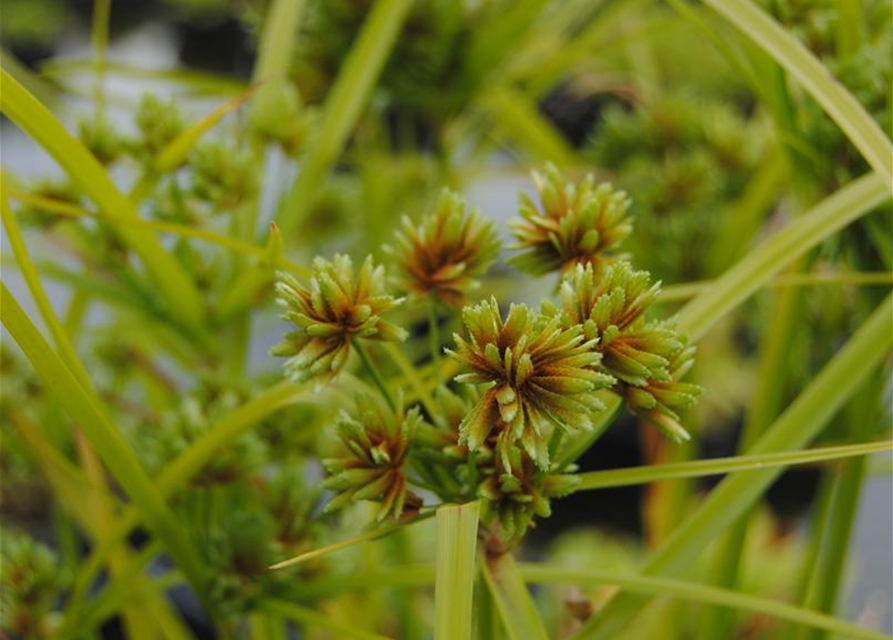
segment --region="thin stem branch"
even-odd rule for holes
[[[368,352],[358,338],[352,338],[351,343],[353,347],[357,352],[366,370],[370,375],[392,411],[397,412],[397,406],[391,393],[383,377],[371,358]]]
[[[435,381],[438,387],[442,383],[442,379],[440,367],[440,343],[438,323],[437,300],[437,296],[433,294],[430,296],[429,315],[428,319],[429,329],[429,345]]]

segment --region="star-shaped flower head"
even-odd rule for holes
[[[492,433],[497,437],[497,451],[503,454],[518,441],[542,469],[548,467],[548,442],[554,425],[567,430],[591,427],[591,414],[604,408],[595,392],[614,383],[614,378],[597,370],[601,357],[585,339],[580,326],[563,328],[559,318],[548,319],[522,305],[512,305],[504,322],[495,299],[467,307],[462,312],[468,338],[455,335],[456,350],[447,352],[471,372],[456,376],[459,382],[489,385],[460,427],[460,441],[472,450],[478,450]]]
[[[695,348],[691,346],[685,346],[669,365],[669,378],[660,380],[651,378],[642,386],[626,386],[623,391],[631,411],[675,441],[683,441],[689,439],[689,435],[682,425],[679,411],[694,406],[702,391],[701,386],[680,381],[693,365]]]
[[[336,253],[333,263],[321,258],[315,258],[309,288],[303,286],[291,274],[280,272],[276,286],[279,304],[285,309],[284,318],[296,325],[296,329],[286,334],[283,342],[272,349],[271,355],[290,357],[285,366],[286,376],[298,382],[335,375],[343,368],[350,352],[350,341],[355,338],[385,341],[403,341],[407,335],[405,330],[381,318],[383,314],[402,302],[387,293],[383,266],[374,266],[371,256],[367,258],[355,276],[351,258]]]
[[[512,446],[504,454],[493,459],[493,464],[479,469],[483,479],[478,488],[478,493],[483,500],[481,517],[484,524],[496,533],[502,544],[510,548],[519,542],[533,523],[535,517],[549,517],[551,513],[551,498],[563,497],[571,493],[579,482],[579,477],[571,474],[553,474],[538,467],[530,456],[520,448]]]
[[[673,384],[673,365],[685,351],[685,339],[675,329],[671,322],[648,321],[643,314],[661,292],[659,283],[652,284],[648,272],[635,270],[626,260],[610,265],[601,276],[590,266],[577,266],[573,273],[565,277],[560,288],[562,311],[544,303],[544,315],[562,317],[564,326],[581,326],[585,337],[602,356],[601,366],[617,380],[614,390],[629,397],[639,396],[642,391],[656,385]],[[679,425],[669,428],[666,420],[648,419],[675,440],[688,440],[688,434]],[[656,408],[655,401],[643,399],[642,408]],[[686,385],[686,395],[694,394],[695,385]],[[668,401],[675,407],[676,396],[668,397]],[[668,405],[671,416],[678,418]]]
[[[615,190],[607,183],[596,186],[591,174],[577,184],[567,182],[555,166],[549,164],[544,175],[534,171],[533,176],[540,198],[540,208],[525,194],[521,194],[520,214],[522,219],[511,222],[512,232],[518,241],[512,248],[524,250],[509,260],[520,270],[536,275],[557,271],[566,272],[578,264],[593,264],[598,267],[611,260],[611,254],[633,229],[628,213],[630,202],[625,192]]]
[[[405,513],[416,513],[422,504],[421,498],[408,491],[405,466],[414,435],[423,420],[417,407],[404,412],[401,400],[396,411],[392,411],[371,395],[361,394],[356,397],[356,413],[342,412],[337,423],[338,436],[347,449],[342,457],[325,459],[322,464],[331,475],[324,483],[325,488],[337,491],[338,495],[327,505],[326,511],[336,510],[355,500],[369,500],[381,503],[376,520],[396,519]]]
[[[484,273],[498,256],[500,245],[495,226],[475,211],[467,212],[462,196],[444,188],[434,213],[426,216],[416,225],[407,216],[402,219],[402,228],[397,234],[395,247],[387,249],[400,266],[402,282],[407,289],[421,295],[433,294],[453,306],[460,306],[468,292],[479,287],[478,277]]]
[[[597,275],[591,265],[579,266],[562,281],[560,288],[565,325],[582,325],[586,340],[597,340],[595,348],[603,355],[602,366],[620,381],[641,387],[649,378],[669,380],[668,367],[672,358],[682,350],[683,342],[668,323],[646,322],[644,312],[653,303],[660,291],[660,283],[651,284],[649,272],[635,270],[627,261],[620,261],[607,268],[603,275]],[[554,313],[545,302],[544,311],[548,316]]]

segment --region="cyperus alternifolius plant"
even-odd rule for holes
[[[396,244],[388,250],[399,266],[402,285],[408,290],[421,295],[433,295],[453,306],[460,306],[468,293],[480,287],[478,279],[498,257],[500,245],[494,225],[475,211],[467,212],[463,197],[444,188],[434,212],[416,223],[404,216],[396,238]]]
[[[418,407],[404,412],[401,399],[393,411],[372,395],[360,394],[356,397],[356,413],[342,412],[337,423],[338,436],[346,449],[342,457],[323,459],[323,465],[331,475],[325,482],[324,487],[339,493],[326,507],[330,512],[356,500],[368,500],[380,503],[377,519],[398,518],[405,513],[416,513],[423,503],[420,498],[407,489],[406,464],[410,446],[422,420]]]
[[[370,256],[366,259],[358,272],[354,274],[353,264],[349,256],[337,254],[331,262],[319,257],[314,260],[309,288],[304,286],[291,274],[279,272],[276,287],[279,303],[285,310],[283,317],[296,325],[296,329],[286,334],[283,342],[272,349],[272,355],[290,357],[285,366],[286,375],[294,381],[305,381],[318,376],[325,377],[337,374],[344,367],[350,352],[350,341],[355,338],[385,341],[403,341],[407,335],[405,330],[382,319],[382,315],[403,301],[387,294],[384,267],[375,266]]]
[[[467,337],[455,335],[456,349],[447,352],[469,371],[455,378],[459,382],[489,386],[460,427],[461,442],[476,450],[492,433],[496,433],[499,453],[505,455],[511,446],[519,442],[542,469],[549,465],[548,443],[554,427],[570,430],[589,427],[592,414],[604,408],[595,391],[611,385],[615,379],[597,369],[601,356],[584,337],[581,326],[562,327],[559,318],[548,319],[524,305],[512,305],[504,321],[497,303],[493,298],[462,310]]]
[[[536,275],[543,275],[553,271],[568,271],[578,264],[593,264],[598,268],[610,261],[618,246],[633,231],[628,212],[630,201],[625,192],[614,190],[610,184],[596,185],[591,174],[577,184],[567,182],[555,166],[547,165],[545,175],[534,171],[533,176],[540,199],[539,208],[527,194],[521,194],[520,214],[522,219],[510,222],[517,243],[512,247],[522,251],[509,261],[520,270]]]

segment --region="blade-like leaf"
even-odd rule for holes
[[[107,215],[138,219],[139,215],[131,201],[119,191],[98,161],[77,139],[70,135],[54,116],[21,85],[4,70],[0,69],[0,80],[4,89],[0,94],[0,110],[41,145],[97,205],[101,212]],[[130,229],[121,229],[121,236],[141,257],[147,270],[166,299],[169,313],[194,330],[201,331],[203,314],[200,295],[194,284],[174,258],[153,236]]]
[[[471,640],[473,591],[475,576],[475,559],[477,552],[477,536],[480,502],[474,502],[458,506],[443,506],[437,510],[437,544],[435,591],[435,640]]]
[[[355,44],[348,55],[326,100],[319,132],[302,162],[299,174],[292,185],[279,221],[284,235],[289,236],[301,224],[313,205],[315,196],[329,169],[337,158],[350,132],[368,101],[375,83],[382,71],[412,4],[412,0],[377,0],[367,18]]]
[[[886,181],[876,174],[870,174],[858,179],[834,193],[757,247],[744,258],[711,284],[680,311],[678,327],[696,341],[718,320],[746,299],[779,272],[809,250],[889,198]]]
[[[814,463],[846,458],[863,456],[893,450],[893,442],[889,441],[862,444],[828,447],[800,451],[739,456],[617,469],[590,472],[579,474],[580,483],[575,487],[575,491],[580,491],[646,484],[665,480],[709,476],[759,469]]]
[[[702,0],[709,6],[722,15],[773,57],[776,61],[797,79],[841,129],[860,152],[881,179],[887,191],[893,193],[893,147],[882,130],[861,105],[828,71],[812,53],[752,0]]]
[[[482,571],[485,582],[492,595],[504,626],[511,640],[549,640],[544,624],[515,562],[510,552],[495,558],[487,558]]]
[[[893,323],[893,295],[890,295],[801,394],[766,431],[747,453],[752,455],[790,451],[802,447],[817,435],[846,401],[888,356],[893,338],[890,328]],[[643,573],[648,576],[667,576],[682,573],[705,547],[759,499],[781,472],[781,467],[739,473],[728,477],[711,492],[695,513],[691,514],[669,539],[654,552],[644,566]],[[621,594],[591,618],[576,636],[575,640],[603,640],[616,637],[647,601],[643,596]]]
[[[115,479],[130,497],[150,530],[162,540],[171,556],[197,589],[201,590],[205,583],[204,571],[192,544],[178,521],[119,432],[100,409],[98,401],[79,384],[69,369],[52,350],[8,290],[4,283],[0,282],[0,308],[2,312],[2,323],[41,377],[48,390],[76,424],[80,427]]]
[[[578,570],[532,564],[522,564],[520,569],[525,579],[531,582],[550,584],[615,585],[626,591],[639,594],[677,598],[771,616],[839,634],[844,637],[862,640],[889,640],[886,635],[850,624],[837,618],[775,600],[680,580],[640,576],[620,575],[615,572],[598,571],[586,569]]]

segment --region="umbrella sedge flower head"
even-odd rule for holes
[[[420,295],[433,294],[453,306],[460,307],[466,294],[480,286],[477,278],[485,272],[498,256],[500,245],[494,225],[480,216],[476,211],[467,212],[462,196],[444,188],[434,213],[426,216],[417,225],[407,217],[402,218],[402,229],[397,233],[396,246],[388,250],[400,267],[403,285],[409,290]]]
[[[569,495],[579,483],[579,477],[571,474],[553,474],[538,467],[531,457],[520,448],[512,446],[502,455],[493,460],[494,465],[481,469],[483,480],[477,490],[482,500],[482,522],[490,528],[498,532],[498,537],[503,545],[511,547],[518,543],[532,525],[535,517],[545,518],[551,516],[551,499]]]
[[[677,442],[689,439],[689,435],[682,425],[678,411],[694,406],[702,391],[701,386],[680,381],[694,364],[695,347],[685,345],[669,366],[669,376],[665,379],[648,379],[644,385],[638,386],[627,385],[622,391],[632,412]]]
[[[290,357],[285,366],[286,375],[296,382],[335,375],[343,368],[350,352],[350,341],[354,338],[388,341],[403,341],[406,337],[406,331],[382,319],[382,315],[403,301],[387,294],[384,267],[374,265],[371,257],[367,258],[355,276],[351,258],[337,253],[332,262],[318,257],[314,261],[309,287],[303,286],[289,273],[279,272],[276,287],[278,302],[285,310],[283,317],[295,325],[297,329],[286,334],[283,342],[271,350],[272,355]]]
[[[495,298],[463,309],[463,317],[468,339],[455,335],[457,348],[447,352],[470,372],[455,377],[458,382],[489,385],[460,426],[460,444],[466,444],[470,450],[478,450],[493,433],[497,441],[497,451],[504,456],[517,441],[541,469],[548,468],[548,442],[554,425],[566,430],[591,428],[590,414],[604,408],[595,392],[614,383],[614,378],[597,370],[601,357],[585,339],[579,326],[561,328],[559,318],[547,319],[524,305],[512,305],[504,321]]]
[[[673,409],[691,405],[699,387],[677,381],[690,367],[694,350],[686,348],[685,338],[677,333],[672,322],[647,321],[643,315],[660,293],[660,283],[652,284],[648,272],[635,270],[627,261],[620,261],[608,267],[600,276],[591,266],[577,266],[573,273],[565,277],[560,286],[562,311],[544,303],[544,315],[563,318],[564,326],[581,326],[586,339],[601,356],[601,367],[617,380],[615,390],[630,399],[630,408],[675,440],[686,440],[689,436],[678,423],[678,416]]]
[[[534,171],[533,178],[541,200],[539,208],[527,194],[521,194],[520,220],[511,221],[512,231],[518,242],[511,248],[524,250],[509,260],[519,269],[537,276],[556,271],[566,272],[579,264],[593,264],[598,267],[611,260],[610,253],[632,232],[632,224],[628,215],[630,201],[625,192],[616,190],[606,183],[596,186],[592,174],[577,184],[567,182],[555,166],[549,164],[544,175]]]
[[[376,520],[397,519],[405,513],[416,513],[423,503],[420,498],[407,490],[407,480],[404,468],[415,432],[423,421],[418,408],[403,411],[401,398],[394,413],[371,395],[361,394],[356,397],[356,414],[342,412],[336,425],[339,438],[346,448],[343,457],[323,459],[323,466],[331,475],[324,483],[324,487],[339,493],[326,507],[326,511],[336,510],[355,500],[368,500],[381,503]]]

